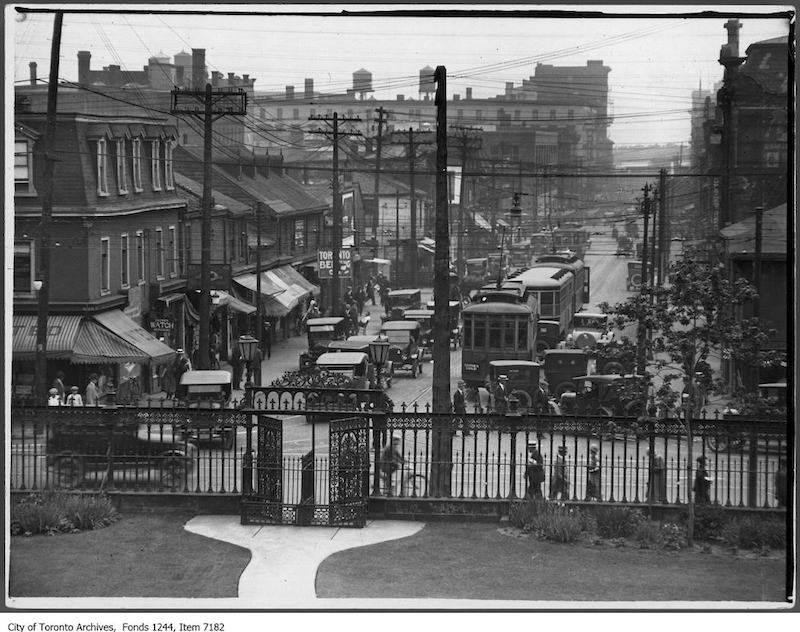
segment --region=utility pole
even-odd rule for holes
[[[400,287],[399,252],[400,231],[399,214],[399,210],[400,194],[399,190],[396,190],[396,200],[395,245],[395,267],[394,286],[396,289]]]
[[[63,20],[63,11],[57,11],[54,16],[53,37],[51,45],[51,52],[44,146],[44,162],[42,208],[42,214],[39,230],[39,255],[38,278],[42,285],[38,290],[36,344],[36,383],[35,404],[45,405],[47,401],[47,342],[50,276],[50,253],[49,236],[53,202],[55,157],[54,152],[55,142],[60,45]]]
[[[666,169],[661,169],[659,175],[659,188],[658,186],[659,198],[658,233],[659,240],[658,243],[658,280],[659,286],[663,285],[665,271],[668,265],[669,245],[667,238],[667,174]]]
[[[432,145],[433,141],[415,141],[413,128],[409,128],[407,132],[408,138],[407,142],[394,142],[390,144],[401,144],[406,145],[409,164],[410,211],[410,239],[411,243],[410,262],[411,271],[410,282],[410,287],[417,287],[417,219],[415,189],[415,177],[416,147],[423,145]]]
[[[434,413],[446,413],[450,411],[450,357],[448,329],[449,325],[449,262],[450,248],[448,199],[446,70],[444,66],[437,66],[434,76],[436,84],[435,104],[437,114],[435,196],[436,203],[434,272],[433,365],[433,382],[432,389]],[[432,464],[431,469],[431,495],[435,497],[450,497],[450,477],[452,466],[452,440],[450,434],[449,416],[435,414],[433,422]]]
[[[210,303],[211,214],[213,203],[212,138],[214,121],[226,115],[243,116],[247,114],[247,96],[245,91],[240,88],[223,88],[213,89],[208,82],[202,90],[203,76],[193,77],[194,88],[189,90],[177,89],[171,91],[171,114],[190,114],[202,119],[204,124],[204,172],[201,223],[201,253],[199,315],[200,320],[198,366],[202,371],[210,368],[209,356],[210,344]],[[193,49],[193,52],[201,53],[204,57],[204,49]],[[259,295],[258,302],[263,299]]]
[[[374,120],[378,123],[376,142],[376,157],[374,195],[375,203],[375,213],[373,225],[376,238],[379,233],[380,227],[379,214],[380,216],[380,171],[381,159],[382,137],[382,130],[384,122],[384,116],[386,112],[382,106],[374,110],[378,113],[378,118]]]
[[[339,122],[361,122],[359,117],[339,117],[336,111],[331,118],[319,116],[309,117],[309,120],[318,120],[332,123],[333,160],[332,191],[333,202],[332,271],[331,313],[340,316],[347,316],[339,312],[340,276],[340,260],[339,255],[342,244],[342,219],[341,198],[339,188],[338,148],[340,136],[360,136],[361,132],[339,132]],[[330,134],[325,130],[313,130],[311,134]]]
[[[261,202],[256,201],[255,209],[256,217],[257,248],[256,257],[256,292],[258,299],[256,305],[256,324],[257,332],[256,337],[259,342],[259,348],[263,350],[263,313],[261,287],[261,252],[262,240],[261,242],[262,229]]]
[[[642,201],[642,206],[644,217],[642,259],[642,273],[641,294],[645,294],[648,277],[648,251],[647,242],[648,226],[650,207],[650,200],[649,195],[651,188],[650,184],[648,183],[643,187],[644,197]],[[637,375],[645,375],[645,341],[646,333],[643,319],[640,318],[637,329]]]
[[[466,178],[465,176],[469,149],[480,149],[480,139],[474,137],[470,139],[469,132],[482,132],[482,128],[475,127],[455,126],[451,126],[452,129],[461,131],[460,143],[461,155],[461,174],[459,198],[457,246],[457,268],[459,278],[463,278],[464,274],[463,238],[464,232],[464,210],[466,201],[465,196],[466,189],[465,184]]]

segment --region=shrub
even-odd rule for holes
[[[117,519],[116,511],[106,496],[90,496],[68,494],[64,492],[45,492],[31,494],[20,500],[11,510],[11,535],[51,534],[101,528],[110,524]]]
[[[722,529],[722,541],[727,545],[734,548],[761,549],[768,547],[778,549],[786,548],[786,524],[782,521],[771,518],[762,518],[750,516],[745,516],[731,521]]]
[[[597,530],[598,534],[603,537],[612,539],[619,538],[628,537],[635,533],[637,527],[645,521],[644,516],[640,510],[623,506],[610,506],[608,507],[599,507],[596,512]]]
[[[680,550],[683,546],[686,540],[686,535],[683,529],[679,525],[672,523],[667,523],[662,525],[659,531],[659,543],[662,548],[669,550]]]
[[[660,526],[654,522],[643,521],[634,529],[633,537],[638,543],[641,548],[650,548],[656,546],[660,543]]]
[[[728,513],[723,507],[710,505],[696,505],[695,510],[694,535],[694,539],[707,541],[720,539],[723,529],[729,520]]]
[[[541,500],[533,500],[512,505],[509,518],[511,523],[533,533],[539,538],[564,543],[576,541],[584,529],[584,520],[580,511],[576,509],[571,509],[563,504]]]

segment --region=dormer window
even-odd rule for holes
[[[119,194],[128,194],[127,169],[127,158],[125,152],[126,143],[124,139],[118,139],[116,142],[116,158],[117,180]]]
[[[158,191],[161,190],[161,182],[160,173],[161,169],[160,148],[160,140],[153,140],[151,144],[152,149],[151,152],[151,164],[152,186],[154,191]]]
[[[174,141],[168,139],[165,143],[164,150],[165,150],[164,163],[164,174],[165,188],[168,190],[174,190],[173,163],[173,155]]]
[[[107,143],[106,138],[100,138],[97,143],[97,194],[100,196],[108,196],[108,166]]]
[[[140,192],[143,190],[141,173],[142,151],[142,144],[140,138],[134,138],[132,142],[133,170],[133,184],[135,192]]]

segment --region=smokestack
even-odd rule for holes
[[[512,93],[514,84],[513,82],[506,82],[505,85],[505,93],[506,95],[510,95]]]
[[[29,62],[30,74],[30,85],[34,87],[37,83],[37,62]]]
[[[78,51],[78,83],[81,85],[89,85],[90,65],[91,53],[88,51]]]
[[[205,87],[205,49],[199,49],[192,48],[192,81],[194,90],[203,90]]]
[[[183,87],[184,77],[184,66],[175,66],[175,83],[177,87]]]
[[[304,94],[305,98],[313,98],[314,88],[314,83],[313,78],[306,78],[304,81]]]
[[[294,97],[294,86],[292,85],[287,85],[285,88],[285,95],[287,99],[293,99]]]
[[[227,75],[227,80],[229,88],[230,87],[234,86],[236,82],[235,79],[235,73],[231,72],[230,71]]]
[[[109,83],[111,86],[118,87],[122,85],[122,80],[121,69],[119,65],[109,65],[108,68]]]
[[[249,74],[243,74],[242,77],[243,84],[246,86],[249,82]]]
[[[472,89],[471,87],[467,87],[466,89],[466,93],[465,98],[468,100],[472,99]]]
[[[211,75],[211,79],[212,87],[215,88],[219,86],[219,80],[222,74],[221,72],[217,71],[212,71]]]

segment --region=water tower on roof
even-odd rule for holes
[[[426,99],[430,99],[431,95],[435,94],[436,88],[434,78],[434,69],[429,66],[426,66],[419,71],[419,92],[422,97]]]
[[[362,101],[366,98],[366,94],[373,91],[372,84],[372,74],[368,71],[362,68],[353,73],[353,93],[357,94]]]

